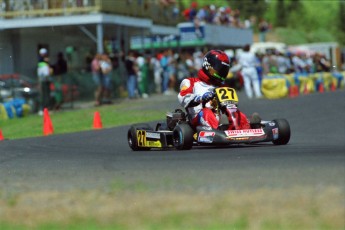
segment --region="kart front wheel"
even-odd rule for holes
[[[192,148],[193,144],[193,138],[194,132],[192,128],[188,124],[184,123],[180,124],[179,124],[174,128],[173,133],[173,143],[175,148],[179,150],[188,150]]]
[[[285,145],[289,142],[291,133],[290,128],[290,126],[287,120],[285,119],[274,119],[276,120],[272,120],[277,124],[278,130],[278,139],[271,141],[276,145]]]
[[[137,130],[153,130],[151,126],[149,124],[143,123],[142,124],[138,124],[132,125],[128,131],[127,137],[128,143],[130,148],[134,151],[150,150],[152,148],[146,147],[142,147],[138,146],[138,141]]]

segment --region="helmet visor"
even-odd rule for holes
[[[229,70],[229,64],[228,64],[224,62],[217,63],[218,66],[216,66],[217,71],[213,74],[214,77],[220,81],[225,81],[225,80],[227,77]]]

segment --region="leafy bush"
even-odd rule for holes
[[[309,33],[307,35],[309,42],[334,42],[336,39],[330,32],[323,28],[319,28],[319,29],[312,31]]]
[[[298,30],[289,28],[277,28],[276,27],[275,32],[281,41],[287,44],[287,45],[298,44],[308,43],[308,41],[306,35],[303,31]]]

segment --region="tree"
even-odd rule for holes
[[[303,9],[303,5],[300,0],[291,0],[290,3],[287,8],[289,12],[295,11],[299,12]]]
[[[266,12],[267,4],[265,0],[248,0],[244,1],[232,0],[228,0],[230,7],[234,9],[239,9],[241,13],[241,17],[244,18],[251,18],[249,17],[254,16],[257,18],[262,18]]]
[[[307,22],[306,23],[307,17],[305,10],[304,5],[300,0],[292,0],[288,3],[286,8],[288,13],[286,18],[287,24],[288,27],[296,29],[303,29],[301,30],[310,29],[305,27],[305,25],[308,25]]]
[[[345,11],[345,1],[343,0],[339,2],[338,20],[338,26],[339,30],[340,31],[336,32],[336,37],[337,37],[339,42],[343,45],[345,45]]]
[[[338,21],[340,30],[341,31],[344,33],[345,33],[345,22],[344,24],[345,20],[345,0],[342,1],[340,1],[339,4]]]
[[[284,0],[278,0],[277,4],[276,5],[276,13],[275,26],[278,27],[286,27],[287,23],[286,12]]]

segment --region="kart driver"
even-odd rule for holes
[[[211,50],[203,57],[202,69],[199,70],[196,78],[191,77],[183,80],[180,85],[180,91],[178,95],[178,99],[181,105],[186,109],[193,127],[194,129],[198,126],[205,126],[214,129],[218,129],[220,117],[217,112],[212,107],[210,101],[214,96],[214,90],[216,87],[225,86],[224,82],[228,74],[230,66],[230,62],[228,57],[223,51],[217,50]],[[229,118],[229,130],[238,129],[250,129],[251,127],[250,123],[258,125],[262,120],[257,114],[253,114],[251,122],[247,119],[246,115],[239,110],[235,104],[234,104],[230,111],[234,114],[235,119]]]

